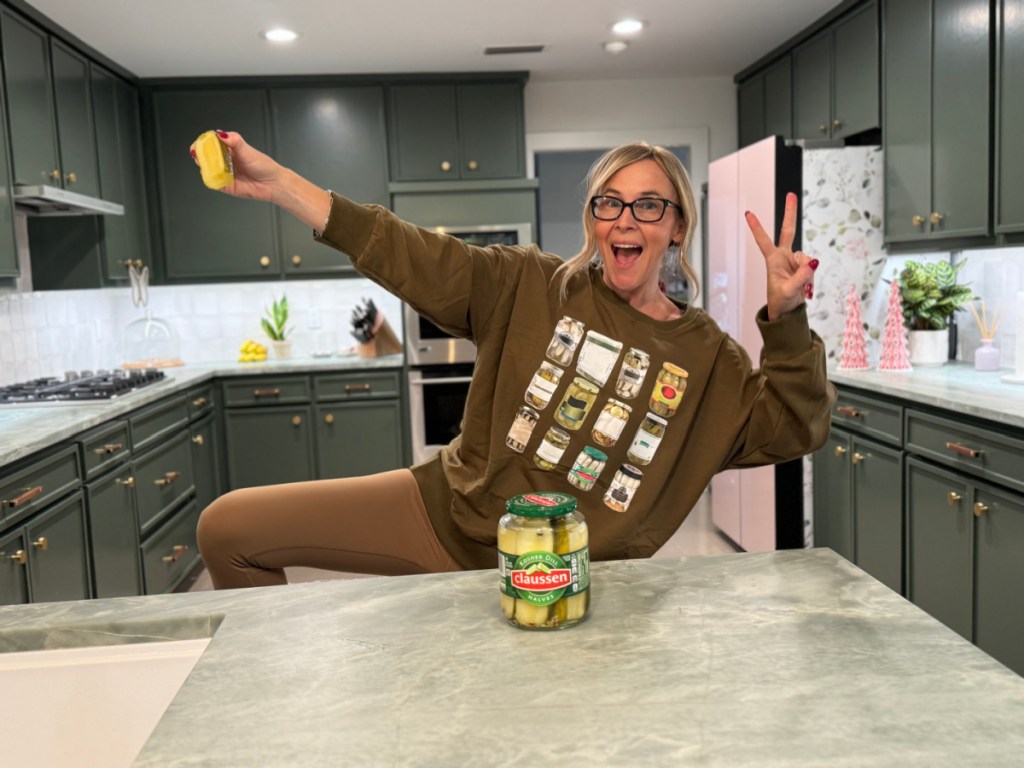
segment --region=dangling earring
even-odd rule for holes
[[[679,244],[675,242],[671,242],[669,247],[666,252],[665,257],[665,261],[673,265],[678,265],[680,256],[680,249]]]

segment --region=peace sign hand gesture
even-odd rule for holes
[[[746,212],[745,217],[757,245],[764,257],[767,274],[767,318],[772,321],[795,309],[813,296],[813,276],[819,262],[800,251],[793,252],[792,247],[796,230],[797,196],[789,192],[786,197],[785,211],[778,245],[774,244],[753,212]]]

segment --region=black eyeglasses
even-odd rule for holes
[[[639,198],[631,202],[626,202],[618,198],[610,196],[596,196],[590,199],[591,212],[594,218],[605,221],[613,221],[618,219],[626,208],[630,209],[635,219],[642,222],[658,222],[663,218],[666,210],[670,206],[682,211],[681,207],[673,202],[662,198],[647,197]]]

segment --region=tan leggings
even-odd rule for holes
[[[199,548],[216,589],[275,585],[287,583],[283,567],[301,566],[341,571],[386,575],[399,575],[462,570],[441,544],[431,527],[416,480],[407,468],[364,477],[323,480],[241,489],[222,495],[202,512],[197,531]]]

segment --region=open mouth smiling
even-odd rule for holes
[[[640,244],[626,243],[617,243],[612,245],[612,252],[615,258],[616,262],[622,265],[628,265],[632,263],[642,255],[643,248]]]

